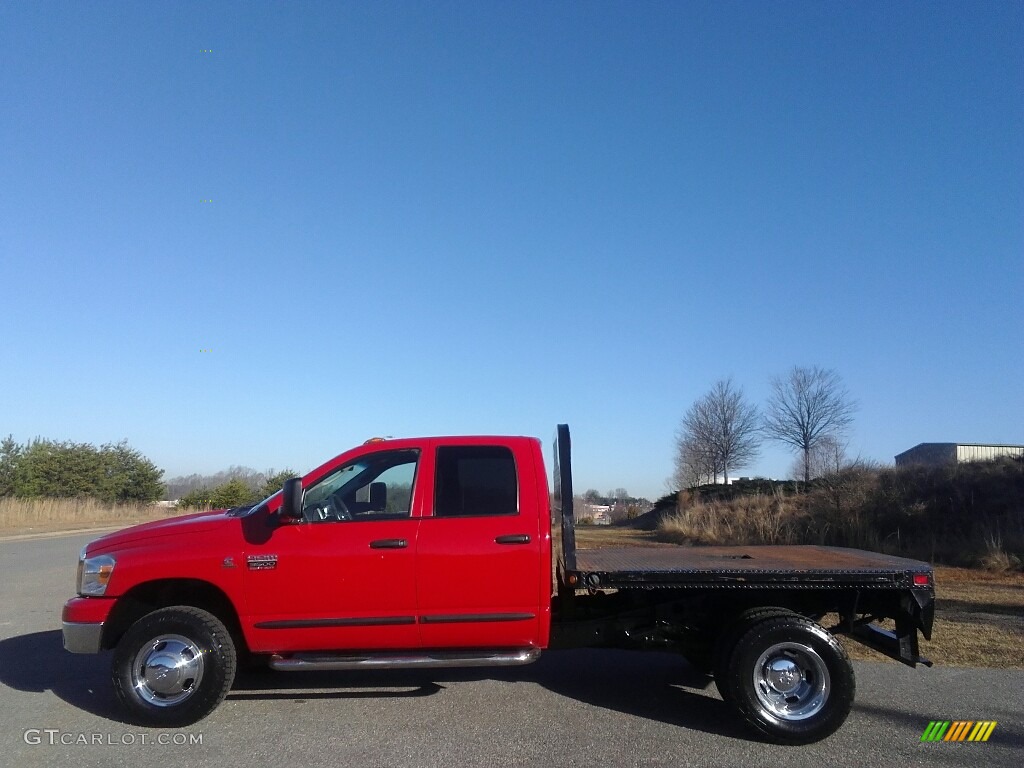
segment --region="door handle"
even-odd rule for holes
[[[377,540],[371,541],[369,545],[371,549],[404,549],[409,545],[406,539],[381,539]]]
[[[495,537],[495,543],[504,545],[519,544],[529,544],[531,540],[530,536],[526,534],[517,534],[513,535],[506,535]]]

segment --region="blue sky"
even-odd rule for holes
[[[718,379],[731,375],[753,401],[764,403],[771,378],[798,364],[836,368],[859,405],[850,451],[883,461],[921,441],[1024,442],[1024,4],[1006,3],[694,3],[50,3],[0,3],[0,433],[99,443],[125,438],[172,475],[241,466],[306,469],[371,436],[476,433],[551,435],[557,421],[573,426],[577,485],[659,496],[672,469],[674,432],[684,411]],[[760,461],[740,474],[788,475],[792,457],[768,444]]]

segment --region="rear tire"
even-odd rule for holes
[[[180,727],[197,722],[213,711],[225,697],[233,682],[236,670],[236,650],[230,634],[222,622],[209,612],[189,606],[175,606],[154,611],[137,620],[122,637],[114,654],[112,676],[116,694],[129,712],[133,721],[141,724],[166,727]]]
[[[721,631],[715,646],[712,670],[716,685],[723,700],[731,704],[732,696],[727,683],[733,653],[740,638],[758,623],[768,619],[795,616],[799,615],[787,608],[767,606],[747,609]]]
[[[789,616],[764,620],[754,625],[737,642],[726,679],[733,706],[747,724],[763,736],[778,743],[805,744],[823,739],[839,728],[848,716],[855,694],[854,672],[847,654],[835,637],[813,621],[799,616]]]

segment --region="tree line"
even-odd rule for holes
[[[177,498],[177,506],[182,509],[225,508],[253,504],[281,490],[285,480],[299,475],[292,470],[287,469],[280,472],[269,471],[265,473],[260,473],[250,470],[243,472],[234,472],[230,479],[216,484],[205,482]],[[243,470],[247,468],[232,468],[228,473],[234,470]],[[223,477],[225,473],[219,473],[213,477]]]
[[[38,438],[23,444],[17,443],[10,434],[0,442],[0,497],[9,496],[24,498],[94,498],[107,503],[150,503],[159,499],[165,490],[162,481],[163,470],[124,441],[96,446],[68,441],[56,441]]]
[[[234,467],[211,476],[194,475],[163,481],[164,471],[124,441],[96,446],[91,444],[37,438],[22,445],[9,436],[0,441],[0,497],[35,498],[93,498],[106,503],[153,503],[163,498],[177,501],[180,508],[223,508],[253,503],[280,490],[285,480],[298,474],[291,470],[259,472],[243,467]]]
[[[676,488],[689,488],[716,482],[720,476],[727,484],[730,473],[748,466],[759,458],[762,441],[766,439],[785,444],[797,454],[798,471],[807,483],[820,469],[842,460],[843,439],[852,423],[857,404],[850,396],[835,370],[795,366],[785,376],[772,378],[770,396],[763,412],[746,398],[742,390],[729,378],[720,380],[688,409],[677,432],[675,468],[672,482]]]

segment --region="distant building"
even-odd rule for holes
[[[582,508],[576,514],[577,521],[589,518],[593,525],[610,525],[612,521],[611,516],[612,507],[609,505],[600,505],[585,503]]]
[[[1024,456],[1024,445],[1004,445],[961,443],[922,443],[895,456],[896,466],[903,466],[916,464],[937,465],[990,460],[1005,456],[1018,457]]]

